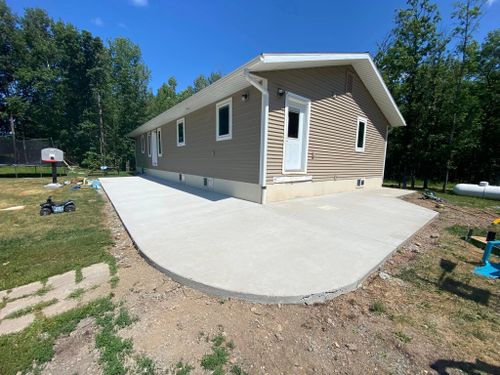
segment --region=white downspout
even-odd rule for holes
[[[260,151],[260,165],[259,184],[261,187],[261,204],[266,204],[266,193],[267,161],[268,127],[269,99],[269,93],[267,87],[267,80],[252,74],[246,69],[243,73],[246,80],[260,91],[262,95],[261,110],[261,128]]]

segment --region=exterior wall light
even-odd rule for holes
[[[285,94],[285,90],[284,90],[280,88],[278,88],[277,93],[277,95],[281,97]]]
[[[248,101],[249,97],[249,93],[247,92],[243,94],[242,93],[241,98],[242,102],[244,102]]]

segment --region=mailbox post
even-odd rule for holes
[[[64,154],[62,150],[55,148],[45,148],[41,150],[41,158],[42,162],[49,163],[51,163],[52,169],[52,182],[53,184],[57,184],[57,162],[62,162],[64,159]]]

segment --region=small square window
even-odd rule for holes
[[[184,118],[177,120],[177,146],[184,146],[185,144],[185,122]]]
[[[366,128],[367,120],[363,118],[358,118],[357,126],[356,141],[355,150],[358,152],[364,152],[365,148],[366,136]]]
[[[230,98],[222,102],[217,103],[216,108],[216,140],[228,140],[232,138],[232,99]]]

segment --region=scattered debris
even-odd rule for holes
[[[20,205],[22,206],[14,206],[1,209],[0,210],[1,211],[10,211],[21,210],[25,208],[26,206],[24,205]]]
[[[255,307],[253,307],[249,310],[255,314],[260,316],[261,315],[263,314]]]
[[[49,189],[57,189],[63,186],[59,183],[50,183],[45,185],[44,184],[44,188]]]
[[[422,193],[422,199],[429,199],[439,203],[444,202],[445,202],[445,200],[437,196],[434,192],[434,191],[427,189],[426,190],[425,188],[424,193]]]
[[[357,351],[358,349],[357,345],[355,344],[346,344],[345,346],[351,351]]]
[[[379,272],[379,277],[384,280],[388,280],[391,279],[391,275],[388,274],[388,273],[381,271],[383,272]]]

